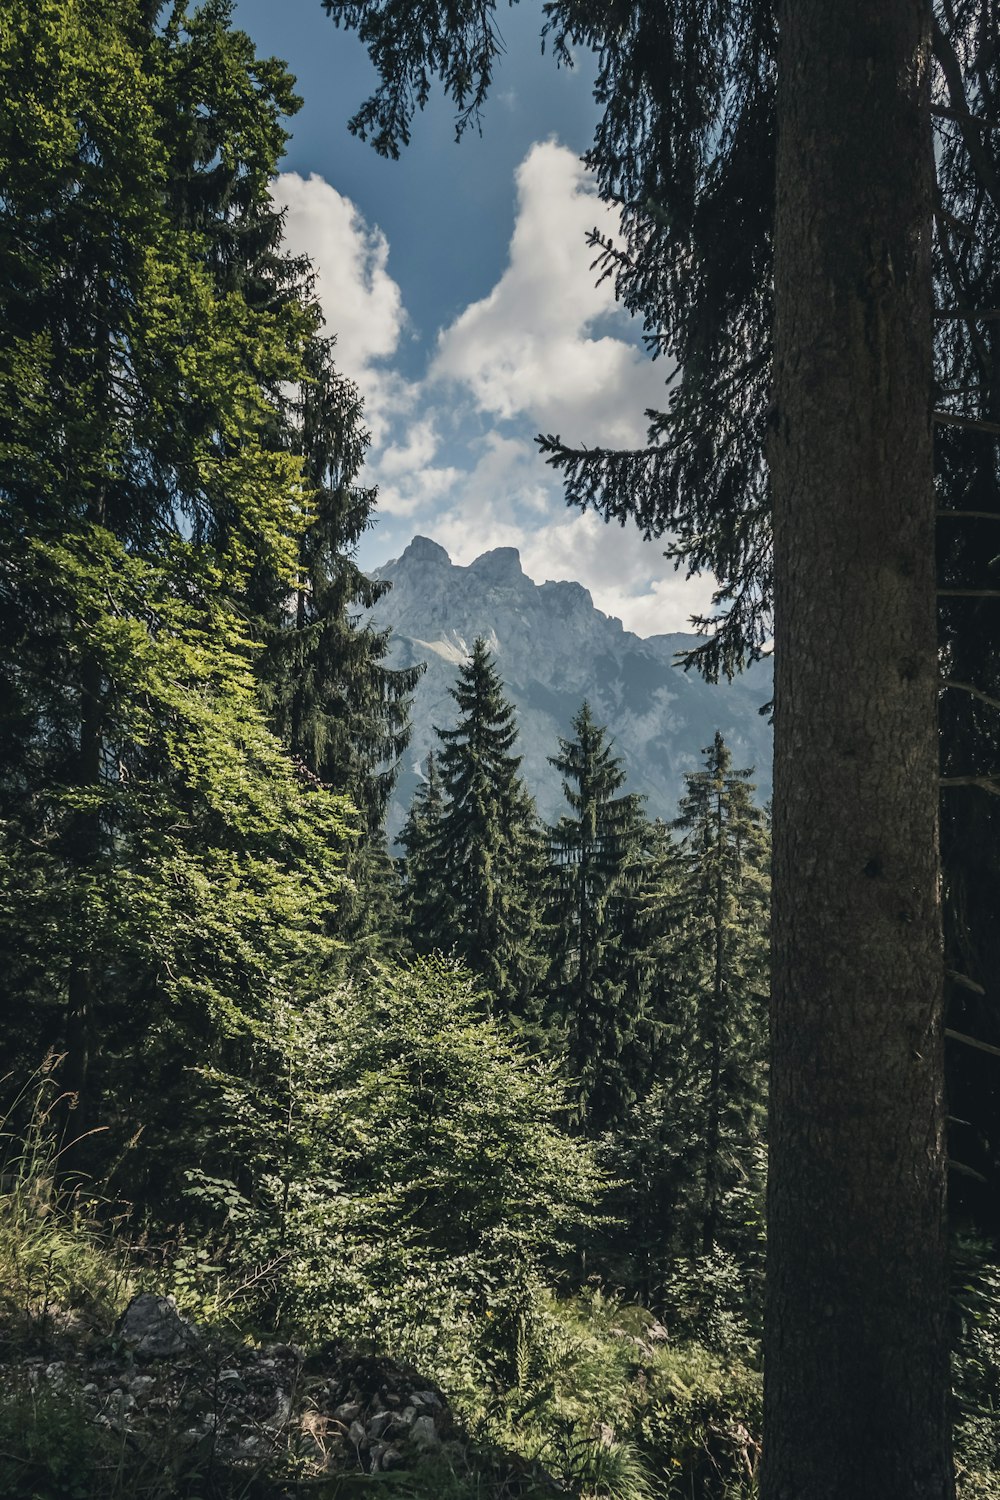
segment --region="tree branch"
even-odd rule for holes
[[[952,426],[974,430],[993,435],[1000,435],[1000,422],[986,420],[961,416],[936,410],[933,413],[933,421],[939,425]]]
[[[968,124],[973,117],[966,97],[960,61],[951,43],[935,20],[933,26],[933,47],[947,85],[951,105],[960,128],[964,143],[976,175],[993,202],[995,209],[1000,213],[1000,179],[990,155],[986,150],[982,136]]]
[[[945,1028],[944,1034],[946,1038],[957,1041],[978,1050],[1000,1057],[1000,1047],[981,1041],[966,1034],[958,1032],[950,1028]]]
[[[952,688],[966,693],[992,707],[1000,709],[1000,699],[992,696],[975,687],[974,685],[946,678],[942,682],[943,687]]]
[[[952,982],[981,996],[985,996],[986,992],[984,987],[964,974],[951,969],[945,969],[945,974]]]

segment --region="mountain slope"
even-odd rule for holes
[[[398,831],[428,751],[438,746],[432,726],[452,724],[455,705],[448,692],[477,635],[482,635],[494,651],[508,694],[518,708],[524,775],[545,819],[554,820],[563,809],[560,778],[547,762],[585,697],[598,721],[608,725],[628,773],[628,789],[646,795],[648,813],[671,819],[683,786],[683,773],[700,767],[702,751],[719,728],[732,749],[736,766],[754,766],[760,801],[770,795],[772,735],[759,710],[771,696],[771,663],[759,663],[731,684],[713,686],[674,665],[674,654],[696,638],[681,633],[641,639],[595,608],[590,593],[577,582],[533,583],[522,571],[517,550],[505,547],[483,554],[467,567],[454,565],[443,547],[418,535],[400,556],[374,573],[394,585],[372,613],[376,625],[392,627],[391,666],[428,663],[413,704],[413,732],[389,818],[390,836]]]

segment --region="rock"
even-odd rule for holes
[[[386,1444],[379,1442],[375,1442],[370,1445],[369,1451],[371,1459],[370,1466],[370,1472],[374,1473],[378,1471],[380,1467],[380,1459],[387,1446]]]
[[[439,1410],[443,1408],[443,1403],[440,1397],[436,1392],[429,1390],[412,1392],[410,1399],[415,1406]]]
[[[348,1425],[360,1416],[361,1404],[355,1401],[348,1401],[339,1405],[334,1409],[333,1416],[338,1420]]]
[[[396,1447],[390,1445],[383,1450],[380,1459],[380,1469],[386,1472],[404,1468],[406,1464],[406,1460],[402,1452]]]
[[[389,1412],[382,1412],[375,1415],[371,1420],[368,1426],[369,1437],[380,1439],[394,1420],[393,1414]]]
[[[291,1396],[283,1390],[279,1389],[275,1393],[275,1407],[271,1414],[262,1425],[270,1431],[279,1431],[290,1419],[292,1407]]]
[[[359,1420],[352,1421],[348,1430],[348,1439],[356,1448],[360,1450],[362,1446],[367,1444],[367,1435],[364,1427]]]
[[[152,1293],[143,1293],[133,1299],[120,1319],[117,1331],[121,1338],[138,1356],[151,1359],[170,1358],[189,1351],[198,1344],[198,1335],[192,1324],[181,1316],[173,1297],[162,1297]]]
[[[411,1441],[423,1452],[440,1446],[441,1440],[431,1416],[425,1415],[416,1418],[412,1425],[409,1435]]]

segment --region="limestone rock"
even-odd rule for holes
[[[192,1350],[198,1344],[198,1335],[192,1324],[182,1317],[173,1298],[159,1296],[153,1293],[142,1293],[135,1297],[125,1310],[117,1330],[124,1343],[130,1347],[137,1356],[150,1359],[168,1359]]]

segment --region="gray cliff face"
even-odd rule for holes
[[[674,654],[696,638],[681,633],[641,639],[595,608],[590,593],[575,581],[536,584],[524,575],[516,549],[502,548],[483,554],[467,567],[455,566],[442,546],[417,536],[398,559],[386,564],[373,575],[394,585],[373,611],[374,624],[393,629],[390,665],[428,664],[413,703],[413,732],[389,816],[389,836],[398,833],[428,751],[438,747],[432,726],[450,727],[457,707],[448,693],[477,636],[483,636],[494,653],[508,693],[518,710],[522,772],[544,818],[553,822],[564,809],[560,777],[548,763],[585,697],[598,721],[607,725],[628,775],[628,789],[646,795],[648,815],[672,818],[684,787],[683,774],[700,767],[703,751],[718,728],[732,749],[736,767],[754,766],[759,801],[771,795],[771,732],[758,710],[771,697],[771,663],[760,663],[729,685],[712,686],[673,665]]]

